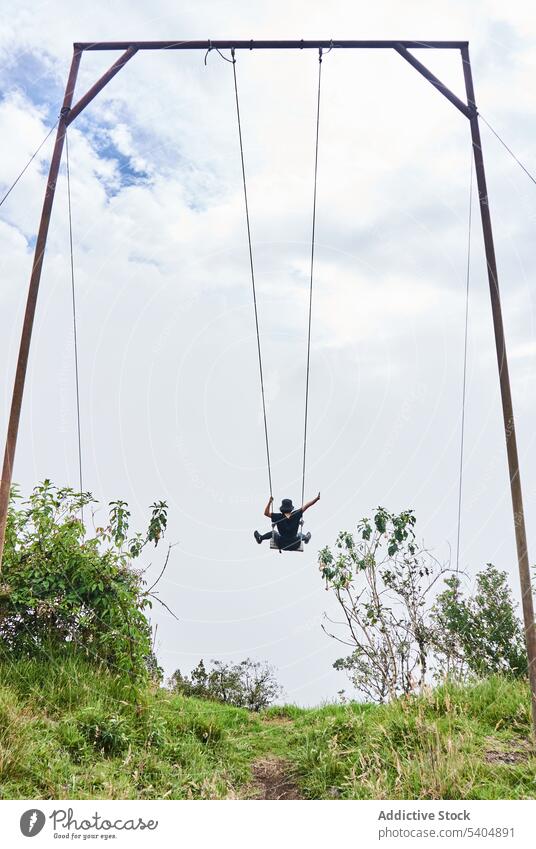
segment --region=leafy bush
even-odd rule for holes
[[[323,628],[328,634],[353,649],[351,654],[334,662],[335,668],[346,670],[354,686],[372,700],[380,702],[421,689],[426,682],[433,640],[427,605],[428,596],[440,576],[449,567],[439,563],[427,550],[419,546],[415,538],[415,516],[411,509],[396,515],[379,506],[372,518],[364,518],[358,523],[355,535],[344,530],[338,534],[334,553],[328,546],[319,552],[319,567],[327,588],[332,590],[343,614],[335,634]]]
[[[96,528],[95,537],[88,538],[80,516],[82,509],[95,502],[90,493],[77,494],[71,488],[56,488],[48,479],[35,488],[27,501],[23,502],[15,489],[12,494],[7,527],[0,599],[0,652],[11,658],[30,658],[65,644],[75,644],[83,654],[135,679],[147,677],[154,662],[151,652],[151,630],[144,611],[152,605],[154,586],[146,590],[142,571],[133,569],[132,563],[149,543],[157,544],[166,528],[167,506],[164,501],[153,504],[147,534],[137,533],[129,540],[128,531],[130,514],[126,502],[112,502],[108,526]]]
[[[267,664],[255,662],[248,658],[236,664],[226,664],[221,661],[212,660],[213,668],[207,671],[202,659],[189,675],[184,677],[178,669],[171,677],[170,685],[173,690],[182,694],[229,704],[236,707],[243,707],[257,712],[269,706],[282,691],[275,678],[273,669]]]
[[[527,677],[527,661],[523,629],[517,616],[506,573],[490,564],[476,576],[476,591],[468,599],[463,596],[459,574],[444,577],[451,567],[439,563],[428,551],[417,544],[414,530],[415,518],[412,510],[395,515],[379,507],[371,519],[365,518],[358,523],[356,533],[339,532],[334,552],[327,546],[319,552],[319,566],[327,588],[331,588],[344,614],[336,633],[325,632],[352,648],[351,654],[335,661],[335,668],[346,671],[355,687],[374,701],[382,702],[423,689],[433,674],[438,678],[486,677],[494,674]],[[432,592],[443,575],[444,587],[433,603]]]
[[[487,564],[486,568],[477,575],[475,593],[467,598],[463,597],[460,578],[455,574],[445,581],[445,589],[437,598],[433,611],[433,619],[436,629],[436,651],[441,660],[441,670],[462,675],[467,673],[486,677],[492,674],[506,674],[518,677],[526,677],[528,669],[523,627],[516,613],[506,571],[501,573],[493,564]]]
[[[128,749],[129,741],[129,729],[123,717],[103,713],[93,712],[85,715],[79,720],[79,729],[84,738],[98,751],[107,756],[113,756],[120,755]]]

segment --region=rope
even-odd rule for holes
[[[49,131],[38,147],[32,155],[24,167],[6,192],[0,200],[0,207],[10,194],[30,165],[57,126],[59,118]]]
[[[481,119],[491,131],[498,140],[527,175],[531,180],[532,182],[536,184],[536,179],[529,171],[519,159],[516,155],[486,119],[479,111],[478,114]]]
[[[253,297],[256,333],[263,415],[266,451],[270,498],[273,495],[268,433],[262,360],[256,291],[250,221],[245,167],[243,142],[240,113],[235,54],[234,47],[231,52],[232,58],[235,98],[241,162],[244,200],[249,254],[249,260]]]
[[[74,341],[75,378],[76,392],[77,426],[78,448],[79,478],[79,492],[83,492],[82,456],[81,433],[80,401],[79,380],[78,345],[76,311],[75,282],[73,238],[72,213],[69,149],[68,132],[66,131],[65,135],[66,165],[68,205],[69,236],[70,250],[71,286],[72,298],[72,310]],[[83,524],[83,506],[81,506],[81,520]]]
[[[473,152],[471,148],[471,160],[468,217],[468,235],[467,248],[466,281],[465,321],[464,340],[462,399],[461,433],[460,450],[459,479],[458,506],[457,529],[456,562],[456,571],[459,571],[460,542],[461,528],[462,493],[465,419],[466,391],[467,362],[468,332],[469,298],[471,244],[472,216],[473,176]]]
[[[308,410],[310,365],[312,310],[312,305],[314,270],[315,240],[317,193],[318,160],[319,142],[320,110],[322,55],[322,47],[319,51],[318,79],[315,148],[312,223],[310,269],[309,304],[306,372],[306,374],[303,452],[302,485],[301,502],[302,506],[304,502],[305,486],[307,440]]]

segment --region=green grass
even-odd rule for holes
[[[212,799],[253,797],[252,764],[256,759],[273,756],[286,760],[304,798],[388,799],[484,799],[536,798],[536,757],[528,742],[530,733],[529,690],[524,684],[496,677],[468,686],[445,685],[420,697],[380,706],[351,703],[306,710],[293,706],[273,707],[262,714],[172,694],[162,689],[133,690],[130,683],[92,666],[68,651],[61,658],[0,664],[0,798]]]

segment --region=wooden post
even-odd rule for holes
[[[508,463],[521,593],[532,700],[533,733],[536,740],[536,629],[521,484],[515,427],[498,278],[481,140],[468,47],[464,46],[461,51],[468,104],[471,112],[469,117],[482,223],[486,259],[493,320]]]
[[[24,388],[33,326],[44,255],[56,185],[61,159],[66,129],[65,117],[71,105],[82,52],[75,49],[73,55],[68,78],[51,161],[34,255],[15,377],[0,485],[0,572],[1,569],[13,468]]]
[[[1,572],[10,492],[22,402],[35,312],[45,250],[56,185],[67,127],[94,98],[101,90],[137,52],[136,48],[128,46],[125,52],[99,79],[71,110],[76,80],[83,50],[76,44],[74,51],[62,106],[48,178],[36,245],[18,357],[0,486],[0,574]]]

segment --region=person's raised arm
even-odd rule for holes
[[[302,512],[305,512],[309,507],[313,506],[316,502],[320,500],[320,491],[317,496],[317,497],[306,503],[302,506]]]
[[[268,518],[272,518],[271,517],[272,512],[273,496],[270,496],[270,497],[264,511],[264,515]]]

